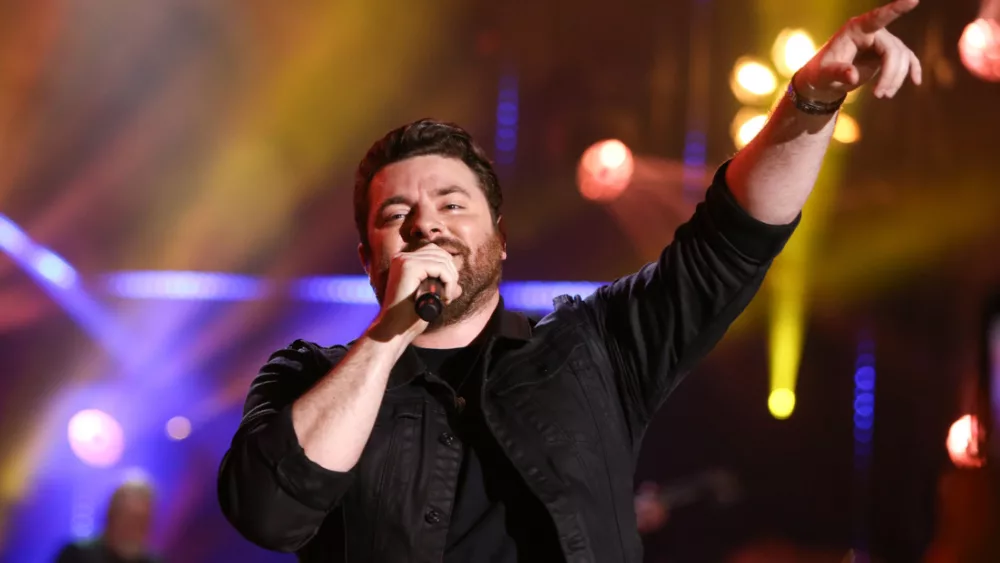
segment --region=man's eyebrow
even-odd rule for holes
[[[467,197],[471,197],[469,191],[462,187],[457,185],[449,185],[435,190],[434,193],[435,196],[440,197],[453,194],[454,193],[459,193]]]
[[[436,197],[441,197],[457,193],[461,194],[467,197],[471,197],[469,190],[457,185],[449,185],[434,190],[433,195]],[[388,198],[381,202],[377,209],[377,215],[381,216],[385,209],[393,205],[402,204],[410,204],[409,200],[405,196],[397,195]]]
[[[401,204],[405,204],[409,203],[407,199],[403,196],[397,195],[388,198],[380,203],[377,210],[377,215],[381,216],[385,209],[393,205]]]

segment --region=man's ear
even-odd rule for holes
[[[506,249],[507,241],[507,235],[505,223],[503,216],[500,216],[497,220],[497,229],[500,235],[502,246],[502,250],[501,259],[504,260],[507,258],[507,253]]]
[[[358,251],[359,259],[366,274],[370,276],[370,272],[371,256],[370,249],[363,243],[359,243],[358,247]]]

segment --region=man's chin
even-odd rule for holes
[[[438,317],[428,323],[428,331],[432,331],[452,325],[466,318],[470,315],[470,304],[466,303],[453,303],[449,305],[446,305]]]
[[[498,290],[498,286],[494,284],[475,291],[470,291],[466,293],[457,301],[445,306],[440,316],[429,324],[428,330],[441,328],[455,324],[470,317],[488,305],[490,296]]]

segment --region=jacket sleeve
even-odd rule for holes
[[[246,401],[242,421],[221,464],[218,479],[218,496],[222,510],[229,521],[245,538],[266,549],[287,552],[297,551],[311,539],[351,485],[353,473],[327,470],[308,459],[298,441],[291,420],[291,404],[330,370],[338,358],[332,358],[316,345],[299,340],[271,356],[251,385]]]
[[[726,163],[718,170],[703,202],[699,204],[692,218],[677,229],[673,242],[663,250],[657,261],[648,264],[636,272],[599,289],[586,300],[616,374],[618,388],[633,428],[641,432],[669,393],[686,373],[716,345],[730,325],[745,308],[758,290],[771,263],[793,232],[801,216],[788,225],[770,225],[757,221],[739,206],[725,182]]]

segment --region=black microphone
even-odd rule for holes
[[[420,318],[427,322],[432,322],[441,314],[443,307],[441,296],[443,285],[440,279],[429,277],[421,282],[416,292],[415,311]]]

